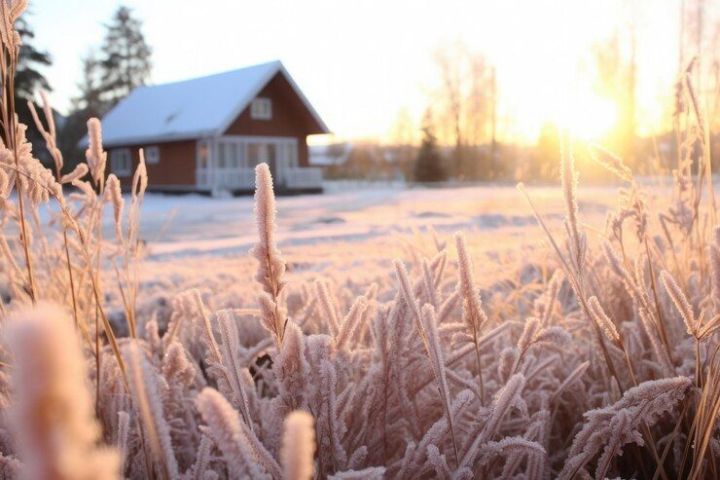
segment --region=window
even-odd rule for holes
[[[116,174],[119,177],[124,176],[128,176],[131,174],[132,162],[131,153],[129,149],[125,148],[117,149],[111,151],[110,159],[112,172]]]
[[[246,155],[245,151],[246,149],[246,143],[244,142],[239,142],[237,145],[237,163],[239,167],[246,167],[246,159],[245,161]]]
[[[160,152],[158,146],[149,146],[144,149],[145,160],[147,164],[158,164],[160,161]]]
[[[226,144],[224,143],[219,143],[218,146],[218,150],[217,167],[220,168],[225,168],[226,166]]]
[[[251,118],[255,119],[266,120],[270,120],[272,117],[272,104],[270,99],[266,98],[258,97],[252,101],[251,106]]]
[[[281,155],[287,161],[287,166],[292,167],[297,167],[298,165],[297,145],[296,142],[287,142],[280,145],[283,153]]]
[[[248,162],[250,167],[253,168],[261,163],[269,163],[267,145],[263,143],[255,143],[253,142],[248,144]]]
[[[227,167],[234,168],[238,167],[237,144],[233,142],[232,143],[228,143],[227,148],[227,156],[228,154],[227,163]]]
[[[198,167],[202,169],[206,169],[208,165],[209,155],[209,146],[207,141],[202,140],[198,142],[197,153]]]

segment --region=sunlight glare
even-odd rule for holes
[[[555,125],[561,130],[567,131],[573,138],[586,141],[599,141],[608,136],[614,128],[618,120],[617,105],[609,99],[590,93],[585,94],[573,96],[562,103],[552,120]]]

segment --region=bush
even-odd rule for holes
[[[446,173],[442,163],[443,161],[437,150],[436,140],[431,127],[427,125],[423,129],[423,138],[422,142],[415,165],[414,172],[415,181],[420,182],[436,182],[446,180]]]

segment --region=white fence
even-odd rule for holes
[[[323,179],[322,170],[319,168],[306,167],[308,168],[291,168],[285,169],[280,172],[280,182],[290,189],[298,189],[321,188]]]

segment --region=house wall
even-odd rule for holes
[[[178,187],[194,187],[196,183],[196,140],[185,140],[181,141],[152,144],[135,145],[117,148],[130,148],[133,162],[132,173],[126,176],[118,176],[124,186],[131,183],[133,174],[139,162],[139,149],[155,145],[159,146],[160,160],[158,164],[146,164],[148,175],[149,188]],[[111,166],[111,152],[114,148],[108,148],[108,162],[107,169],[109,173],[113,173]]]
[[[250,113],[250,106],[240,113],[223,134],[228,135],[257,136],[279,136],[296,138],[298,143],[298,162],[301,167],[309,167],[309,154],[306,139],[308,134],[317,133],[317,124],[283,75],[277,74],[262,90],[257,96],[270,98],[272,102],[272,118],[268,120],[252,119]],[[139,161],[138,149],[156,144],[160,150],[160,163],[147,165],[150,189],[193,189],[196,184],[196,140],[185,140],[181,141],[152,144],[147,144],[108,148],[108,171],[111,170],[110,155],[113,148],[130,148],[133,159],[133,173]],[[129,184],[132,179],[132,174],[119,177],[124,185]]]
[[[237,117],[224,133],[226,135],[234,135],[281,136],[298,138],[298,158],[299,166],[305,167],[309,166],[306,137],[312,127],[308,123],[307,111],[302,103],[297,97],[289,84],[282,75],[278,74],[269,82],[258,95],[258,97],[270,98],[272,102],[272,116],[270,120],[251,119],[250,105]]]

